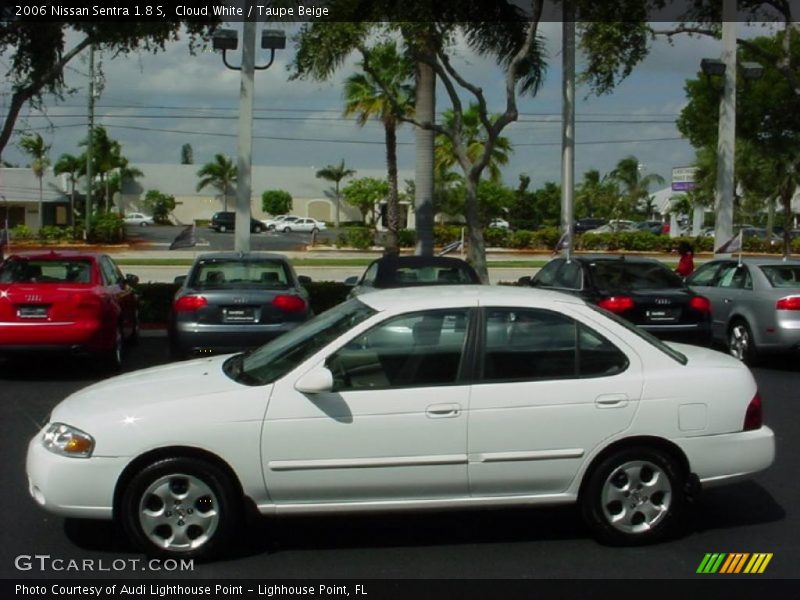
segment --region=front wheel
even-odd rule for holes
[[[658,542],[676,533],[682,522],[686,507],[685,484],[686,478],[676,460],[664,451],[643,447],[622,450],[609,456],[590,472],[579,501],[584,519],[599,541],[615,545],[640,545]]]
[[[122,497],[119,517],[127,534],[149,555],[178,558],[207,558],[222,551],[236,531],[242,515],[243,507],[226,474],[214,464],[201,460],[183,457],[173,457],[154,462],[138,473],[129,484]]]
[[[291,232],[291,228],[287,226],[282,230],[286,233],[290,233]]]
[[[253,231],[253,233],[260,234],[262,230],[260,226],[254,226]]]
[[[224,225],[220,225],[218,229],[218,233],[219,232],[223,233],[227,231],[227,227]]]

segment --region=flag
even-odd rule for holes
[[[742,229],[736,235],[727,241],[715,250],[715,254],[720,254],[740,252],[742,249]]]
[[[569,245],[570,235],[568,230],[562,234],[557,243],[553,251],[553,255],[557,254]]]
[[[456,251],[461,249],[462,243],[461,239],[453,242],[442,248],[442,249],[437,256],[443,256],[451,252]]]
[[[193,247],[197,245],[197,237],[195,223],[184,228],[172,242],[169,247],[170,250],[181,248]]]

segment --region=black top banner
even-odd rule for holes
[[[737,20],[741,22],[790,22],[800,20],[800,0],[642,0],[304,0],[119,0],[0,0],[0,27],[15,22],[101,22],[110,20],[221,22],[253,21],[277,23],[326,21],[365,22],[480,22],[528,20],[541,10],[539,20],[543,22],[559,22],[564,20],[565,3],[574,8],[576,22],[720,22],[723,2],[729,1],[737,3]]]

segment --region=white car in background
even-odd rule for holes
[[[761,402],[752,373],[736,358],[706,348],[676,344],[668,346],[612,314],[572,296],[542,290],[489,286],[438,286],[377,291],[343,302],[252,352],[174,363],[114,377],[74,393],[54,408],[48,422],[28,445],[27,472],[30,495],[46,510],[67,517],[116,519],[146,553],[176,558],[208,557],[234,541],[247,505],[269,515],[577,504],[590,530],[603,542],[633,544],[656,542],[678,532],[691,497],[699,489],[745,478],[772,465],[775,449],[774,433],[762,423]]]
[[[144,227],[154,225],[154,221],[153,217],[137,212],[129,213],[124,216],[123,220],[126,225],[136,225]]]
[[[308,232],[315,233],[326,229],[325,223],[311,218],[301,218],[288,222],[285,221],[277,225],[276,229],[285,232]]]
[[[296,221],[302,217],[291,215],[278,215],[271,219],[266,219],[262,221],[267,230],[274,230],[278,229],[280,225],[286,222]]]

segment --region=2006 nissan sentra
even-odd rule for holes
[[[152,368],[107,380],[71,395],[54,409],[50,421],[30,443],[27,461],[30,493],[43,508],[64,516],[118,519],[132,538],[148,553],[184,557],[213,555],[233,539],[248,499],[264,514],[351,512],[576,503],[594,535],[603,542],[635,544],[659,541],[678,531],[689,498],[698,488],[733,481],[767,468],[774,460],[774,433],[762,424],[760,399],[750,370],[733,357],[705,348],[676,344],[668,346],[613,315],[573,297],[549,291],[485,286],[446,286],[381,291],[346,301],[254,351]]]

